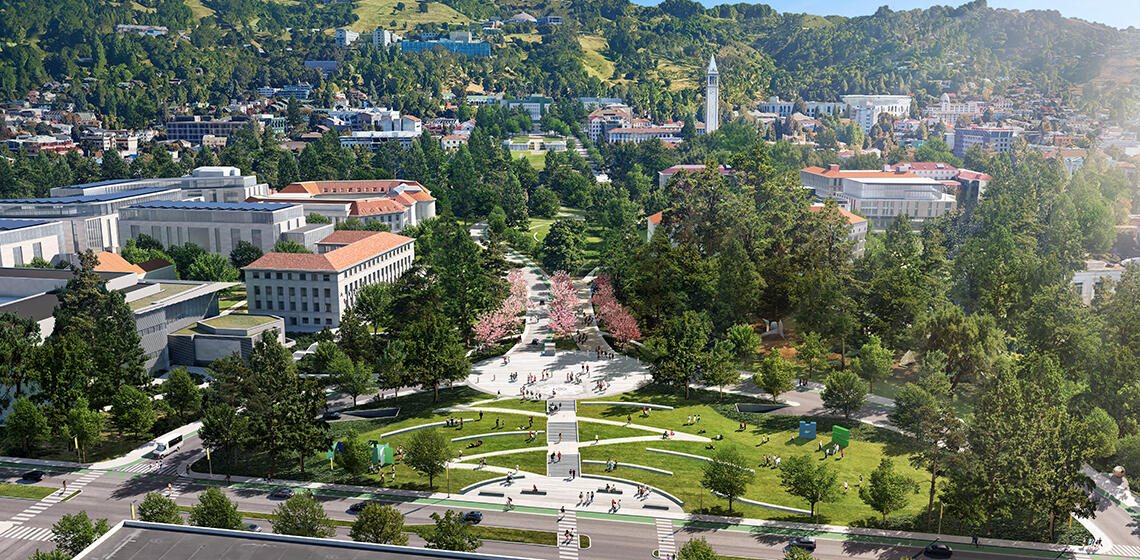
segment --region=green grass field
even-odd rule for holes
[[[6,497],[39,500],[55,492],[58,488],[35,485],[4,483],[0,483],[0,496]]]
[[[607,80],[612,77],[614,69],[613,63],[600,53],[607,48],[606,40],[602,37],[594,35],[583,35],[579,37],[579,43],[585,53],[584,62],[588,73],[603,80]]]
[[[529,152],[515,152],[513,156],[519,159],[526,158],[534,169],[539,172],[543,171],[545,168],[545,154],[537,154]]]
[[[379,27],[398,32],[407,30],[421,23],[467,24],[471,20],[447,5],[436,2],[427,2],[427,13],[419,13],[416,2],[405,1],[403,10],[396,9],[401,0],[360,0],[354,13],[360,18],[349,27],[353,30],[360,32],[370,32]],[[391,25],[393,21],[397,22],[395,26]]]
[[[578,426],[579,430],[579,438],[583,446],[592,446],[596,435],[599,441],[610,439],[633,437],[653,436],[656,434],[650,431],[613,425],[586,421],[580,421]]]
[[[486,457],[486,464],[511,469],[513,470],[517,465],[520,471],[533,473],[542,475],[546,474],[547,455],[545,450],[532,450],[509,454]],[[500,473],[495,476],[503,476]]]
[[[674,477],[631,469],[620,469],[612,475],[660,487],[685,500],[685,511],[696,512],[702,505],[710,512],[727,513],[727,502],[702,493],[696,483],[701,479],[703,461],[645,451],[647,447],[679,451],[709,457],[716,451],[707,447],[733,448],[741,452],[758,472],[743,497],[774,504],[809,509],[806,501],[788,494],[780,487],[777,469],[759,467],[764,454],[778,455],[784,458],[804,453],[823,461],[823,455],[817,452],[817,441],[829,442],[832,425],[844,425],[852,429],[852,440],[842,460],[834,456],[826,459],[837,471],[839,483],[847,482],[850,490],[835,503],[822,504],[821,522],[849,525],[873,520],[878,515],[858,498],[859,475],[867,477],[883,457],[892,458],[896,470],[917,483],[918,493],[908,495],[908,505],[895,515],[913,515],[923,510],[927,499],[925,489],[930,476],[910,466],[908,459],[911,450],[908,439],[892,432],[857,423],[823,418],[817,419],[819,437],[814,442],[797,438],[798,417],[737,413],[732,403],[751,400],[734,395],[720,396],[711,391],[693,391],[691,400],[652,386],[635,392],[599,400],[621,400],[675,406],[674,410],[656,410],[642,418],[637,408],[599,405],[579,406],[578,416],[622,420],[631,412],[635,423],[691,433],[704,428],[706,436],[724,435],[724,439],[713,443],[662,441],[593,446],[583,445],[582,459],[615,460],[674,471]],[[747,516],[794,521],[809,521],[806,517],[753,506],[735,504],[734,510]],[[583,465],[584,473],[602,473],[605,466]],[[701,415],[701,425],[685,425],[687,417]],[[741,419],[749,422],[746,430],[739,429]],[[766,443],[761,443],[765,434],[771,439]],[[583,434],[590,424],[583,422]]]

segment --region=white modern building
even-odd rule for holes
[[[719,73],[716,65],[715,56],[710,56],[710,61],[706,72],[705,111],[705,132],[710,134],[719,128]]]
[[[386,47],[402,40],[402,37],[389,31],[379,28],[371,33],[372,44],[376,47]]]
[[[842,101],[850,107],[850,118],[859,124],[864,131],[869,131],[877,122],[880,115],[886,113],[896,117],[908,117],[913,103],[913,98],[907,95],[846,95],[841,97]]]
[[[110,180],[55,188],[50,190],[52,197],[85,196],[99,196],[145,188],[176,188],[180,190],[183,198],[195,198],[210,202],[241,202],[252,196],[262,196],[268,194],[269,188],[267,184],[257,182],[256,176],[243,176],[238,168],[226,166],[207,166],[194,169],[191,174],[182,177]]]
[[[320,242],[327,247],[338,247],[319,254],[269,253],[244,268],[249,306],[252,311],[283,317],[287,330],[312,331],[337,327],[345,309],[353,304],[360,289],[369,284],[394,281],[410,267],[414,257],[415,239],[386,232],[341,231]]]
[[[805,109],[804,114],[815,118],[825,115],[841,115],[847,106],[845,103],[837,102],[805,101]],[[758,110],[762,113],[767,113],[776,115],[782,118],[791,115],[794,111],[795,101],[782,101],[776,96],[770,96],[767,101],[761,103]]]
[[[1099,260],[1088,260],[1085,264],[1085,270],[1076,271],[1071,281],[1080,296],[1083,303],[1087,305],[1101,292],[1106,278],[1115,281],[1120,280],[1127,266],[1131,264],[1140,265],[1140,258],[1125,259],[1119,265]]]
[[[191,242],[209,252],[228,256],[241,241],[249,242],[263,251],[270,251],[283,234],[306,226],[304,209],[297,204],[253,202],[227,203],[188,201],[156,201],[129,206],[120,210],[119,227],[120,240],[135,239],[144,234],[154,238],[166,246]],[[331,231],[332,225],[325,225]]]
[[[357,32],[347,29],[337,29],[335,32],[335,39],[337,46],[344,48],[349,46],[359,38],[360,34]]]
[[[67,257],[81,253],[89,249],[96,251],[117,250],[121,245],[118,233],[118,213],[121,208],[140,203],[158,200],[166,201],[181,200],[182,194],[177,187],[151,187],[102,194],[65,196],[29,199],[10,199],[0,200],[0,218],[35,219],[60,222],[63,229],[64,241],[60,253]]]
[[[811,167],[801,170],[801,179],[804,187],[813,189],[818,199],[834,198],[849,211],[857,212],[873,221],[875,227],[881,229],[889,226],[897,215],[906,214],[912,221],[919,222],[940,216],[957,208],[955,195],[946,193],[942,182],[905,172],[891,171],[840,170],[838,165],[832,165],[827,168]]]
[[[952,101],[948,93],[943,93],[938,104],[929,106],[924,109],[924,115],[930,118],[936,119],[942,123],[952,125],[956,123],[959,118],[964,116],[971,118],[981,116],[985,108],[985,103],[981,101],[968,101],[962,102]]]
[[[14,267],[28,264],[37,257],[54,264],[64,252],[65,245],[64,236],[64,223],[57,221],[11,219],[0,219],[0,267]]]

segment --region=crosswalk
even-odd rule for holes
[[[140,474],[170,475],[177,474],[178,470],[178,465],[167,465],[160,468],[157,462],[145,460],[134,464],[114,469],[120,472],[124,472]]]
[[[558,544],[559,560],[577,560],[579,556],[579,542],[576,523],[576,514],[572,511],[568,511],[558,520],[558,530],[559,540]],[[568,530],[570,538],[566,537]]]
[[[1140,546],[1119,545],[1115,545],[1104,552],[1098,553],[1103,556],[1120,556],[1128,558],[1140,558]]]
[[[52,529],[43,527],[32,527],[20,525],[16,525],[0,533],[0,538],[6,538],[23,540],[42,541],[51,541],[53,534]]]
[[[56,491],[31,505],[21,512],[13,516],[9,522],[12,526],[0,533],[0,538],[10,538],[28,540],[46,541],[51,539],[51,528],[33,527],[23,525],[53,505],[62,501],[70,495],[86,486],[104,474],[104,471],[86,471],[64,488]]]
[[[171,484],[171,489],[168,496],[171,500],[174,500],[187,490],[191,483],[191,479],[187,478],[179,478]]]
[[[676,556],[676,547],[674,537],[674,529],[672,519],[667,519],[657,518],[655,521],[658,544],[658,558],[665,560],[669,560]]]

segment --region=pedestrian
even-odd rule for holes
[[[696,417],[696,424],[700,425],[701,416],[698,414]]]
[[[479,411],[479,420],[481,421],[483,418],[483,411]]]
[[[511,497],[508,496],[507,499],[507,508],[510,509],[514,509],[513,502],[511,498]]]
[[[558,443],[560,444],[562,441],[562,433],[559,433],[558,436]]]
[[[977,535],[973,536],[971,541],[973,545],[977,548],[979,547],[979,541]]]
[[[65,496],[66,495],[67,489],[67,482],[65,479],[62,483],[62,492]]]
[[[847,494],[849,488],[848,483],[849,482],[845,481],[843,486],[844,490],[844,494]]]
[[[862,487],[861,486],[863,482],[863,476],[861,473],[859,476],[859,481],[858,486]]]
[[[562,455],[560,451],[558,451],[557,454],[557,462],[560,462],[561,460]]]
[[[595,434],[595,445],[598,444],[599,440],[599,435],[597,434]]]

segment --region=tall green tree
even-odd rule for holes
[[[870,389],[873,390],[873,383],[889,377],[893,363],[893,354],[888,348],[884,348],[878,335],[870,335],[867,342],[861,347],[858,353],[858,357],[852,360],[851,369],[868,382]]]
[[[380,505],[376,503],[369,503],[358,513],[357,517],[350,530],[350,537],[354,541],[381,544],[406,545],[408,541],[407,535],[403,532],[404,526],[404,515],[391,505]]]
[[[745,493],[748,484],[754,479],[754,473],[748,466],[748,462],[740,452],[733,448],[721,448],[716,451],[710,461],[705,462],[702,468],[702,487],[707,488],[725,497],[728,501],[730,514],[732,511],[733,499]]]
[[[39,345],[40,339],[39,323],[30,318],[8,313],[0,314],[0,384],[11,388],[11,396],[6,395],[0,398],[0,406],[7,407],[11,400],[23,396],[24,385],[32,374],[29,362],[34,348]]]
[[[861,486],[859,490],[860,499],[874,510],[882,514],[882,520],[885,524],[887,515],[906,506],[907,500],[907,495],[912,483],[903,475],[894,470],[893,461],[884,457],[877,468],[871,472],[866,484]]]
[[[270,518],[274,533],[307,537],[322,538],[330,538],[336,535],[335,524],[328,516],[321,504],[309,492],[301,492],[290,497],[283,503],[277,506]]]
[[[189,514],[189,521],[191,525],[225,529],[240,529],[244,527],[241,515],[237,508],[237,504],[231,500],[218,488],[211,487],[198,495],[199,503],[193,506]]]
[[[447,464],[453,457],[453,453],[447,440],[441,433],[434,429],[427,429],[415,432],[412,437],[404,460],[407,465],[429,477],[429,487],[434,488],[434,477],[445,472]]]
[[[210,406],[206,409],[202,419],[203,425],[199,434],[205,447],[216,450],[221,448],[228,463],[232,467],[236,459],[238,448],[242,446],[249,436],[249,421],[247,417],[238,413],[237,409],[228,404],[218,404]]]
[[[65,515],[52,526],[53,540],[59,549],[71,556],[77,555],[110,529],[107,519],[92,520],[84,510],[76,514]]]
[[[138,436],[148,432],[153,426],[157,419],[153,404],[150,398],[140,390],[132,386],[122,386],[112,399],[111,412],[112,421],[120,433],[129,432]]]
[[[769,394],[774,402],[778,402],[779,395],[793,389],[794,366],[783,358],[778,349],[773,347],[761,361],[757,370],[758,380],[757,384]]]
[[[803,499],[810,504],[812,517],[818,517],[817,504],[835,501],[840,497],[838,475],[828,462],[815,460],[811,455],[805,454],[791,456],[783,460],[779,472],[780,485],[790,494]]]
[[[86,398],[78,397],[66,414],[66,424],[67,433],[73,437],[78,444],[81,462],[86,460],[86,450],[102,441],[105,418],[102,412],[91,409]]]
[[[148,522],[174,524],[182,524],[183,520],[179,511],[178,507],[173,500],[156,492],[148,492],[140,503],[137,509],[137,513],[140,520]]]
[[[704,537],[689,539],[680,549],[677,556],[681,560],[718,560],[719,557],[714,550],[708,543]]]
[[[369,447],[359,436],[355,430],[350,430],[342,440],[339,452],[335,456],[335,464],[357,479],[367,470],[371,464]]]
[[[188,416],[196,416],[201,406],[202,398],[201,391],[190,376],[186,369],[182,367],[175,367],[170,373],[162,386],[162,391],[165,401],[177,411],[180,419],[185,420]]]
[[[711,327],[707,318],[691,310],[667,321],[660,339],[660,351],[650,370],[656,381],[685,388],[685,399],[689,397],[690,382],[707,365],[711,358],[708,343],[711,332]]]
[[[430,514],[435,526],[424,535],[427,548],[456,551],[471,552],[479,548],[482,543],[475,535],[472,526],[464,521],[461,515],[452,510],[447,510],[442,517],[437,513]]]
[[[582,221],[566,218],[555,219],[542,243],[541,248],[541,262],[545,270],[551,273],[559,271],[566,271],[573,274],[581,267],[583,260],[582,238],[584,229]]]
[[[855,373],[849,370],[841,370],[830,373],[825,381],[825,388],[821,396],[824,407],[842,413],[844,417],[849,419],[851,414],[861,408],[865,404],[868,387]]]
[[[48,422],[40,410],[28,398],[20,397],[15,402],[6,419],[4,435],[9,444],[19,448],[23,456],[29,456],[35,447],[46,439],[49,433]]]

